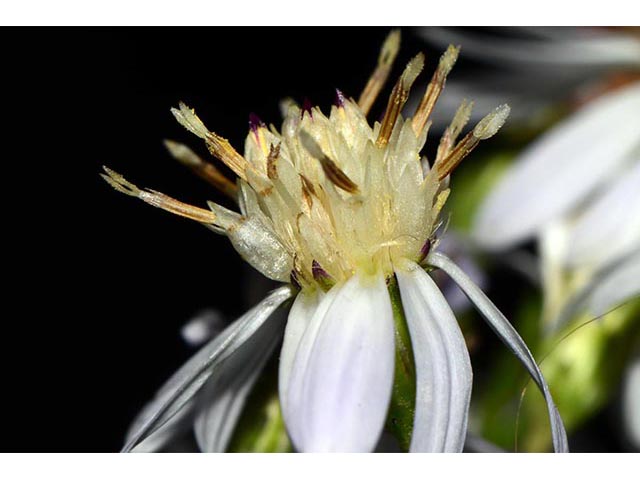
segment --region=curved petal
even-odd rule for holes
[[[291,286],[284,286],[274,291],[261,302],[229,326],[220,334],[203,347],[172,376],[158,392],[155,397],[143,410],[134,421],[126,440],[123,452],[131,451],[135,446],[151,434],[164,427],[171,418],[189,405],[194,396],[198,393],[219,365],[255,334],[261,334],[261,328],[274,311],[286,300],[292,296],[293,290]]]
[[[276,312],[273,319],[266,323],[262,328],[259,335],[253,335],[233,354],[225,361],[219,367],[214,378],[208,381],[197,401],[197,411],[194,427],[195,437],[202,452],[225,452],[239,417],[249,394],[259,375],[274,349],[281,339],[285,316]]]
[[[571,247],[568,251],[566,261],[572,268],[587,265],[600,266],[608,262],[613,261],[634,249],[640,248],[640,153],[629,171],[621,172],[619,177],[599,198],[595,199],[573,227],[568,240]]]
[[[575,207],[603,181],[609,178],[621,165],[630,160],[628,156],[640,140],[640,133],[637,126],[637,113],[640,109],[640,81],[631,86],[607,95],[593,102],[552,129],[524,152],[483,202],[476,217],[472,235],[484,248],[497,249],[506,248],[534,234],[546,223],[565,214]]]
[[[417,384],[414,424],[410,452],[462,452],[465,442],[472,385],[472,372],[468,351],[462,334],[452,311],[443,295],[428,274],[418,265],[410,261],[396,270],[403,306],[415,357]]]
[[[299,342],[284,395],[283,410],[285,420],[295,446],[300,451],[329,452],[348,452],[371,451],[375,448],[386,418],[392,390],[394,370],[394,329],[392,308],[383,275],[373,277],[356,274],[343,285],[336,285],[320,301]],[[296,322],[304,321],[297,315],[289,320]]]
[[[527,346],[514,328],[497,308],[475,284],[449,258],[442,254],[435,252],[429,255],[427,259],[428,264],[443,270],[459,285],[501,340],[516,356],[526,368],[544,396],[549,414],[554,447],[556,452],[568,452],[569,448],[565,429],[561,418],[552,398],[547,384],[539,368]]]

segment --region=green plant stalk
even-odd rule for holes
[[[415,362],[409,333],[402,305],[400,293],[396,279],[392,277],[388,283],[388,290],[390,295],[393,312],[395,331],[395,366],[393,390],[386,425],[387,430],[396,438],[402,450],[408,451],[410,446],[415,408],[416,388]]]

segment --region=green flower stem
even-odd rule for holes
[[[412,435],[416,393],[416,378],[414,357],[409,333],[402,306],[400,293],[396,279],[392,277],[388,283],[388,290],[390,295],[394,318],[395,330],[395,367],[393,391],[386,426],[387,430],[397,439],[402,450],[408,451]]]

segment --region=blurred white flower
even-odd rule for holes
[[[478,113],[498,103],[509,103],[513,109],[509,124],[527,126],[542,120],[547,112],[570,99],[577,101],[576,94],[588,94],[606,77],[622,75],[640,70],[640,38],[621,29],[612,29],[588,27],[514,27],[492,28],[461,28],[430,27],[415,29],[416,34],[427,42],[440,48],[450,43],[462,45],[465,58],[475,61],[448,82],[446,95],[439,106],[435,118],[436,126],[443,126],[463,98],[474,98]],[[478,119],[472,113],[472,121]]]
[[[194,347],[200,346],[218,334],[222,331],[226,322],[221,312],[215,309],[209,308],[200,311],[181,328],[180,334],[187,345]]]
[[[565,296],[566,289],[561,287],[563,272],[573,271],[579,288],[571,287],[574,292],[586,287],[592,292],[596,286],[593,282],[603,283],[608,277],[616,278],[635,265],[640,252],[640,129],[637,117],[640,110],[640,83],[635,83],[596,99],[551,129],[522,153],[479,208],[472,231],[473,238],[485,249],[498,252],[511,248],[525,240],[536,237],[540,239],[544,281],[549,295]],[[640,292],[640,275],[626,274],[625,295],[620,295],[620,289],[599,290],[597,314]]]
[[[449,193],[448,175],[479,142],[494,135],[505,121],[510,108],[499,107],[456,143],[468,119],[469,105],[462,105],[441,141],[437,157],[425,173],[419,154],[426,140],[431,112],[459,52],[453,46],[447,49],[414,117],[405,119],[400,115],[408,94],[423,65],[422,54],[411,60],[393,89],[383,120],[371,127],[365,118],[387,77],[399,46],[399,32],[393,32],[384,44],[377,67],[358,102],[339,96],[328,118],[317,108],[302,109],[288,104],[281,132],[268,128],[254,117],[242,157],[226,140],[208,130],[192,110],[183,105],[172,112],[183,126],[204,140],[209,150],[239,177],[237,196],[241,214],[209,202],[210,211],[187,205],[156,191],[142,190],[107,168],[104,178],[117,190],[179,215],[195,220],[228,237],[241,256],[267,278],[292,284],[279,288],[207,344],[173,376],[136,420],[124,450],[155,450],[192,421],[201,450],[224,452],[248,394],[266,360],[280,340],[285,322],[274,312],[288,299],[296,297],[287,318],[279,366],[279,399],[289,435],[298,451],[372,451],[380,438],[391,402],[396,354],[394,308],[406,319],[414,354],[417,386],[410,451],[461,451],[465,440],[472,383],[471,365],[465,342],[452,310],[424,267],[442,269],[458,284],[504,342],[523,363],[543,393],[548,406],[555,450],[568,451],[565,430],[546,384],[529,350],[511,325],[481,291],[451,260],[436,251],[439,215]],[[186,147],[171,142],[167,145],[175,156],[234,197],[234,184],[220,176]],[[401,298],[394,306],[387,283],[397,281]]]

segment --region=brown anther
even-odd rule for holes
[[[380,92],[387,80],[400,47],[400,30],[392,30],[386,38],[380,52],[377,65],[370,77],[358,100],[358,104],[365,116],[369,113]]]
[[[162,209],[177,215],[207,224],[212,224],[216,221],[216,216],[213,212],[181,202],[160,192],[152,190],[142,191],[138,198],[151,205]]]
[[[309,133],[305,131],[300,131],[300,139],[305,149],[315,158],[320,161],[323,170],[328,179],[337,187],[349,193],[356,193],[359,191],[358,187],[322,150],[318,144]]]
[[[310,194],[315,195],[316,195],[315,189],[312,182],[305,176],[301,174],[299,174],[301,178],[303,186],[303,188],[307,190]]]
[[[216,216],[212,211],[186,204],[164,194],[153,190],[142,190],[127,180],[121,175],[107,167],[103,167],[107,175],[101,174],[102,178],[110,184],[116,190],[127,195],[136,197],[153,206],[177,215],[209,225],[215,223]]]
[[[201,178],[232,199],[237,201],[238,186],[230,180],[219,170],[212,164],[203,160],[202,158],[190,149],[187,146],[171,140],[165,140],[164,144],[172,156],[182,164],[189,168],[193,172]]]
[[[320,160],[325,174],[330,181],[339,188],[349,193],[355,194],[359,191],[358,187],[329,157],[325,156]]]
[[[479,121],[472,131],[468,133],[442,161],[436,161],[435,166],[438,173],[438,179],[441,180],[451,173],[457,166],[477,145],[481,140],[485,140],[495,135],[504,124],[510,112],[510,107],[505,104],[498,107]]]
[[[233,171],[237,176],[246,181],[247,179],[245,171],[248,165],[244,157],[237,152],[226,139],[223,138],[214,133],[210,132],[205,138],[206,145],[209,151],[212,155],[219,159]]]
[[[466,156],[478,145],[480,138],[473,135],[473,132],[470,132],[461,139],[445,159],[439,162],[436,162],[434,166],[438,175],[438,180],[442,180],[453,171]]]
[[[299,174],[301,179],[302,187],[302,191],[303,197],[309,209],[311,209],[313,205],[313,197],[315,194],[315,190],[312,183],[303,175]]]
[[[429,84],[412,120],[412,126],[416,135],[420,135],[425,126],[444,87],[447,75],[449,74],[457,59],[460,48],[450,45],[440,59],[439,64]]]
[[[278,159],[280,152],[280,144],[275,145],[270,143],[270,149],[269,154],[267,158],[267,174],[268,178],[272,180],[276,179],[278,175],[277,172],[276,160]]]
[[[382,121],[380,131],[376,143],[377,147],[382,147],[387,144],[392,132],[397,119],[408,98],[410,89],[424,66],[424,55],[420,53],[410,61],[395,85],[389,98],[386,111]]]

